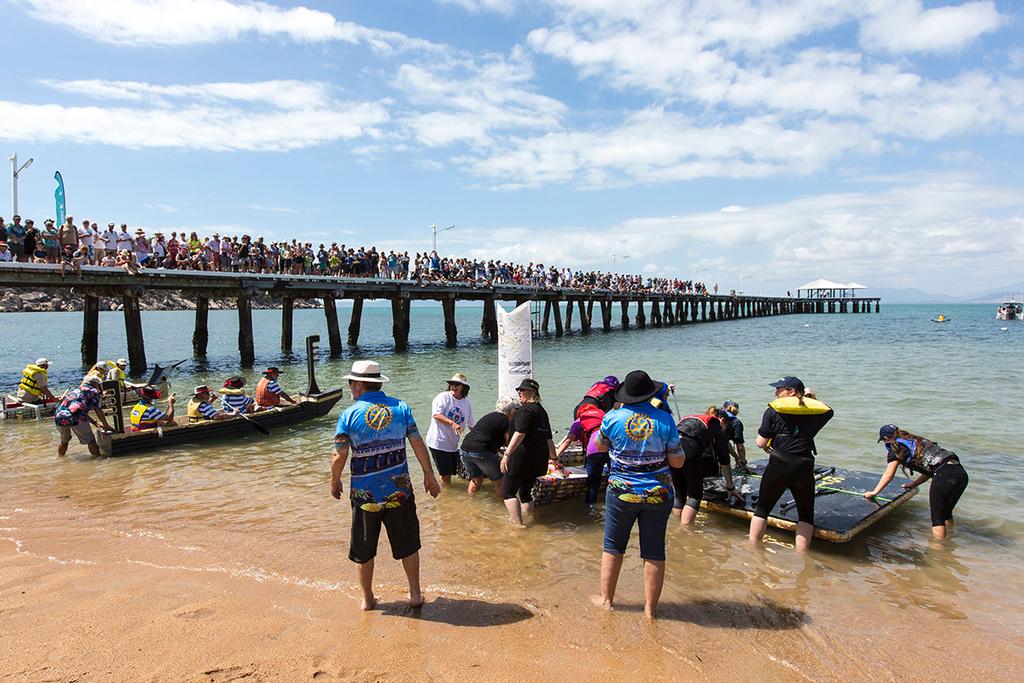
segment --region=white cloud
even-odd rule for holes
[[[283,9],[263,2],[220,0],[90,0],[20,0],[33,16],[40,20],[65,26],[98,41],[115,44],[137,46],[177,46],[238,40],[247,35],[287,38],[302,43],[333,41],[367,45],[377,51],[385,52],[395,49],[437,49],[431,43],[396,32],[379,30],[336,19],[330,13],[301,6]]]
[[[494,12],[505,15],[509,15],[514,12],[516,5],[515,0],[438,0],[439,4],[456,6],[472,13]]]
[[[872,151],[879,144],[855,126],[810,120],[802,128],[787,128],[775,117],[752,117],[735,124],[705,127],[682,115],[661,110],[646,110],[632,115],[620,126],[606,130],[582,132],[553,132],[529,138],[514,138],[478,156],[467,156],[460,160],[473,173],[505,187],[535,186],[547,183],[571,183],[589,187],[668,182],[706,177],[753,178],[786,173],[805,174],[821,169],[841,155]]]
[[[264,205],[264,204],[253,203],[244,205],[242,208],[260,212],[282,213],[293,214],[297,213],[297,210],[289,206]]]
[[[860,33],[861,43],[870,49],[877,49],[895,53],[914,52],[941,52],[962,48],[985,33],[998,29],[1004,23],[993,1],[988,0],[924,9],[921,0],[869,0],[869,15],[862,19]]]
[[[175,99],[188,99],[210,102],[230,101],[272,105],[281,109],[302,109],[325,106],[329,101],[330,88],[326,83],[288,80],[275,80],[256,82],[226,82],[189,85],[159,85],[142,82],[128,81],[83,80],[61,81],[46,79],[41,82],[55,90],[106,100],[140,101],[147,100],[167,106]]]
[[[514,49],[508,57],[492,56],[482,60],[454,60],[429,67],[404,63],[398,71],[394,84],[418,110],[403,117],[403,122],[418,141],[429,147],[446,146],[458,141],[467,141],[484,146],[489,145],[494,130],[554,129],[568,110],[561,102],[533,91],[528,83],[534,76],[532,66],[519,49]]]
[[[738,272],[746,272],[748,289],[754,272],[748,268],[744,249],[757,253],[759,261],[773,264],[766,279],[782,276],[777,286],[792,287],[808,271],[840,280],[866,280],[867,286],[914,286],[948,292],[951,278],[977,283],[974,290],[1020,279],[1017,264],[1024,260],[1024,195],[1019,187],[992,186],[956,178],[935,178],[889,187],[874,193],[847,192],[816,195],[773,204],[750,206],[743,212],[712,211],[673,216],[637,217],[613,225],[559,226],[548,229],[517,228],[461,230],[451,250],[487,258],[533,259],[576,268],[610,268],[610,253],[629,253],[632,260],[618,264],[620,269],[630,271],[629,263],[646,271],[688,278],[699,267],[701,280],[719,280],[723,287],[738,287]],[[683,253],[693,262],[683,266],[678,259]],[[487,249],[472,246],[485,241]]]
[[[379,126],[389,121],[388,111],[382,104],[373,102],[343,102],[332,100],[320,85],[284,81],[161,86],[135,82],[86,81],[46,82],[54,88],[95,97],[116,97],[136,102],[135,106],[109,107],[50,104],[31,104],[0,100],[0,139],[41,142],[101,143],[132,148],[162,147],[213,150],[281,151],[377,135]]]
[[[746,207],[739,205],[729,205],[719,209],[723,213],[741,213],[747,211]]]

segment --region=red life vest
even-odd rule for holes
[[[711,434],[709,424],[711,420],[717,420],[717,417],[705,414],[698,415],[689,415],[684,417],[678,422],[677,427],[680,433],[702,442],[706,445],[710,443]],[[695,421],[702,423],[700,427]]]
[[[574,411],[573,418],[577,419],[581,418],[583,408],[587,406],[595,407],[602,412],[608,412],[613,406],[615,401],[614,398],[617,387],[608,384],[603,381],[599,381],[592,386],[585,394],[583,400],[579,403]]]
[[[255,393],[255,399],[258,406],[265,407],[274,407],[278,406],[280,402],[280,395],[270,391],[267,388],[271,380],[265,377],[258,382]]]

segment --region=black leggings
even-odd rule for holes
[[[814,462],[812,457],[791,457],[784,461],[771,457],[763,473],[754,516],[766,519],[784,492],[788,487],[796,504],[799,521],[813,525],[814,521],[814,501],[815,495]]]
[[[704,491],[703,483],[705,478],[717,476],[720,472],[717,462],[714,458],[703,456],[687,457],[682,468],[670,468],[674,492],[673,507],[678,510],[686,506],[699,509]]]
[[[940,468],[932,478],[929,494],[930,509],[932,526],[944,526],[945,522],[953,519],[953,510],[968,484],[969,478],[964,468],[958,463],[947,463]]]

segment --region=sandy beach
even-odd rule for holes
[[[489,680],[534,680],[599,676],[614,680],[671,676],[703,680],[973,680],[1001,678],[1024,663],[1020,634],[996,636],[968,620],[940,618],[933,610],[875,602],[851,603],[847,589],[804,591],[800,573],[786,572],[788,580],[766,587],[761,570],[751,566],[746,592],[733,585],[716,591],[713,575],[683,590],[684,599],[666,598],[658,622],[647,623],[639,602],[639,562],[627,562],[620,589],[621,605],[611,614],[589,605],[584,587],[596,587],[597,576],[558,576],[530,588],[512,579],[484,590],[444,577],[459,575],[458,547],[425,548],[423,577],[428,603],[418,612],[405,607],[401,571],[384,549],[378,561],[380,608],[367,614],[359,611],[353,568],[342,556],[344,523],[338,526],[338,544],[310,553],[308,546],[296,545],[293,565],[305,570],[294,575],[274,569],[275,559],[291,556],[291,539],[281,538],[277,548],[253,548],[247,535],[228,531],[194,540],[152,529],[108,529],[70,499],[51,496],[36,508],[5,509],[0,544],[0,621],[7,641],[0,658],[2,680],[70,681],[75,680],[451,680],[471,676]],[[796,567],[800,560],[781,546],[767,547],[765,560]],[[221,560],[211,562],[206,549],[214,546]],[[681,578],[669,570],[668,585]]]

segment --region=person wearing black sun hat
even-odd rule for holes
[[[750,526],[749,538],[752,543],[760,542],[767,525],[767,518],[786,489],[790,490],[796,505],[798,516],[795,547],[800,552],[808,549],[813,535],[815,486],[814,478],[815,436],[835,414],[827,404],[805,396],[805,385],[798,377],[787,376],[769,385],[775,389],[776,399],[768,404],[757,433],[756,444],[770,455],[769,462],[762,475],[758,498]]]
[[[548,414],[541,404],[540,385],[536,380],[527,377],[516,389],[521,405],[512,420],[512,436],[499,465],[500,470],[505,476],[502,482],[502,494],[510,523],[523,525],[523,512],[531,513],[533,509],[532,488],[537,478],[546,474],[549,462],[555,461],[555,448]]]
[[[597,451],[609,453],[611,467],[605,496],[605,524],[601,570],[601,595],[594,598],[594,602],[605,609],[612,609],[622,562],[633,526],[639,525],[640,554],[644,564],[645,614],[653,619],[664,581],[665,569],[665,532],[674,501],[670,467],[682,467],[685,461],[679,435],[670,413],[653,406],[651,400],[664,390],[665,384],[653,381],[644,370],[635,370],[629,373],[616,391],[615,398],[622,406],[607,413],[595,438]]]

